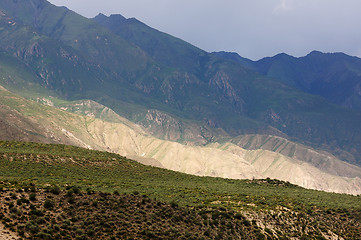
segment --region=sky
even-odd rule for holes
[[[128,18],[134,17],[152,27],[182,39],[208,52],[219,51],[237,52],[241,56],[256,60],[281,53],[285,53],[297,57],[304,56],[314,50],[325,52],[343,52],[350,55],[361,57],[361,0],[50,0],[50,2],[58,6],[64,6],[90,19],[100,13],[107,15],[114,14],[120,14]]]

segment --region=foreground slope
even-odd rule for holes
[[[8,230],[15,232],[26,239],[54,237],[61,239],[76,239],[80,238],[99,239],[126,238],[130,237],[148,239],[200,238],[211,239],[308,239],[360,239],[361,217],[360,196],[354,196],[328,193],[304,189],[281,181],[268,179],[260,180],[235,180],[205,177],[198,177],[143,165],[115,154],[62,145],[49,145],[19,142],[0,142],[0,178],[1,182],[0,215],[3,223]]]
[[[136,122],[145,117],[149,111],[159,111],[178,119],[184,119],[206,128],[220,129],[197,141],[199,143],[209,142],[229,136],[237,136],[243,133],[276,135],[327,151],[348,162],[359,164],[361,153],[361,140],[360,113],[335,106],[323,98],[307,94],[293,87],[260,74],[234,61],[207,53],[171,36],[160,33],[134,20],[127,21],[120,17],[108,20],[113,24],[102,26],[93,20],[84,18],[65,8],[56,7],[44,0],[19,1],[3,0],[0,4],[3,19],[1,44],[2,50],[31,67],[39,78],[41,86],[55,91],[65,99],[91,99],[113,109],[117,113]],[[173,139],[184,142],[188,141],[173,133]],[[122,26],[126,31],[120,31],[113,26]],[[74,69],[74,63],[79,69],[79,75]],[[144,41],[139,37],[144,32]],[[165,51],[171,54],[161,54]],[[48,61],[41,61],[42,57]]]
[[[214,144],[201,147],[183,145],[179,143],[158,139],[149,135],[139,126],[117,115],[109,109],[99,105],[99,114],[114,119],[110,122],[95,118],[96,113],[88,112],[93,117],[75,114],[27,100],[7,91],[3,88],[0,92],[1,119],[7,127],[1,130],[1,139],[8,140],[35,141],[49,143],[62,143],[89,148],[113,152],[136,159],[142,162],[177,171],[204,176],[211,176],[238,179],[264,178],[269,177],[281,179],[304,187],[328,191],[356,194],[361,193],[361,168],[341,161],[334,157],[309,150],[308,154],[309,162],[297,157],[262,149],[246,150],[232,143]],[[78,105],[78,110],[83,109],[88,105],[83,103]],[[287,143],[294,148],[301,149],[296,143]]]

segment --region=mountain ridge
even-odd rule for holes
[[[361,82],[360,73],[361,59],[355,56],[350,56],[341,52],[327,53],[323,53],[319,51],[313,51],[305,56],[299,57],[294,57],[284,53],[278,54],[272,57],[267,57],[256,61],[252,61],[248,59],[244,59],[236,53],[219,52],[214,54],[238,62],[262,74],[270,77],[308,93],[318,95],[323,97],[338,105],[357,110],[361,110],[361,94],[360,90]]]

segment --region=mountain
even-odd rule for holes
[[[361,76],[361,59],[356,57],[352,57],[342,53],[323,53],[314,51],[304,57],[298,58],[276,56],[273,58],[266,58],[257,62],[256,67],[262,73],[293,85],[302,90],[309,93],[322,96],[331,101],[339,105],[347,107],[352,109],[361,110]]]
[[[224,52],[216,53],[216,55],[241,63],[241,64],[257,71],[262,74],[282,82],[288,85],[293,86],[307,93],[321,96],[336,104],[352,109],[361,110],[361,69],[361,59],[356,57],[352,57],[342,53],[325,53],[314,51],[303,57],[296,58],[286,54],[279,54],[273,57],[264,58],[258,61],[253,61],[245,59],[234,53],[226,53]]]
[[[181,71],[191,73],[201,79],[204,78],[203,68],[205,63],[211,58],[211,55],[204,51],[182,40],[152,28],[134,18],[127,19],[118,14],[113,14],[108,17],[102,14],[98,14],[93,20],[108,29],[113,33],[138,46],[156,61],[171,68],[175,68]]]

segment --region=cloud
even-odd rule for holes
[[[289,11],[294,9],[294,0],[280,0],[280,1],[276,6],[274,9],[275,12]]]

